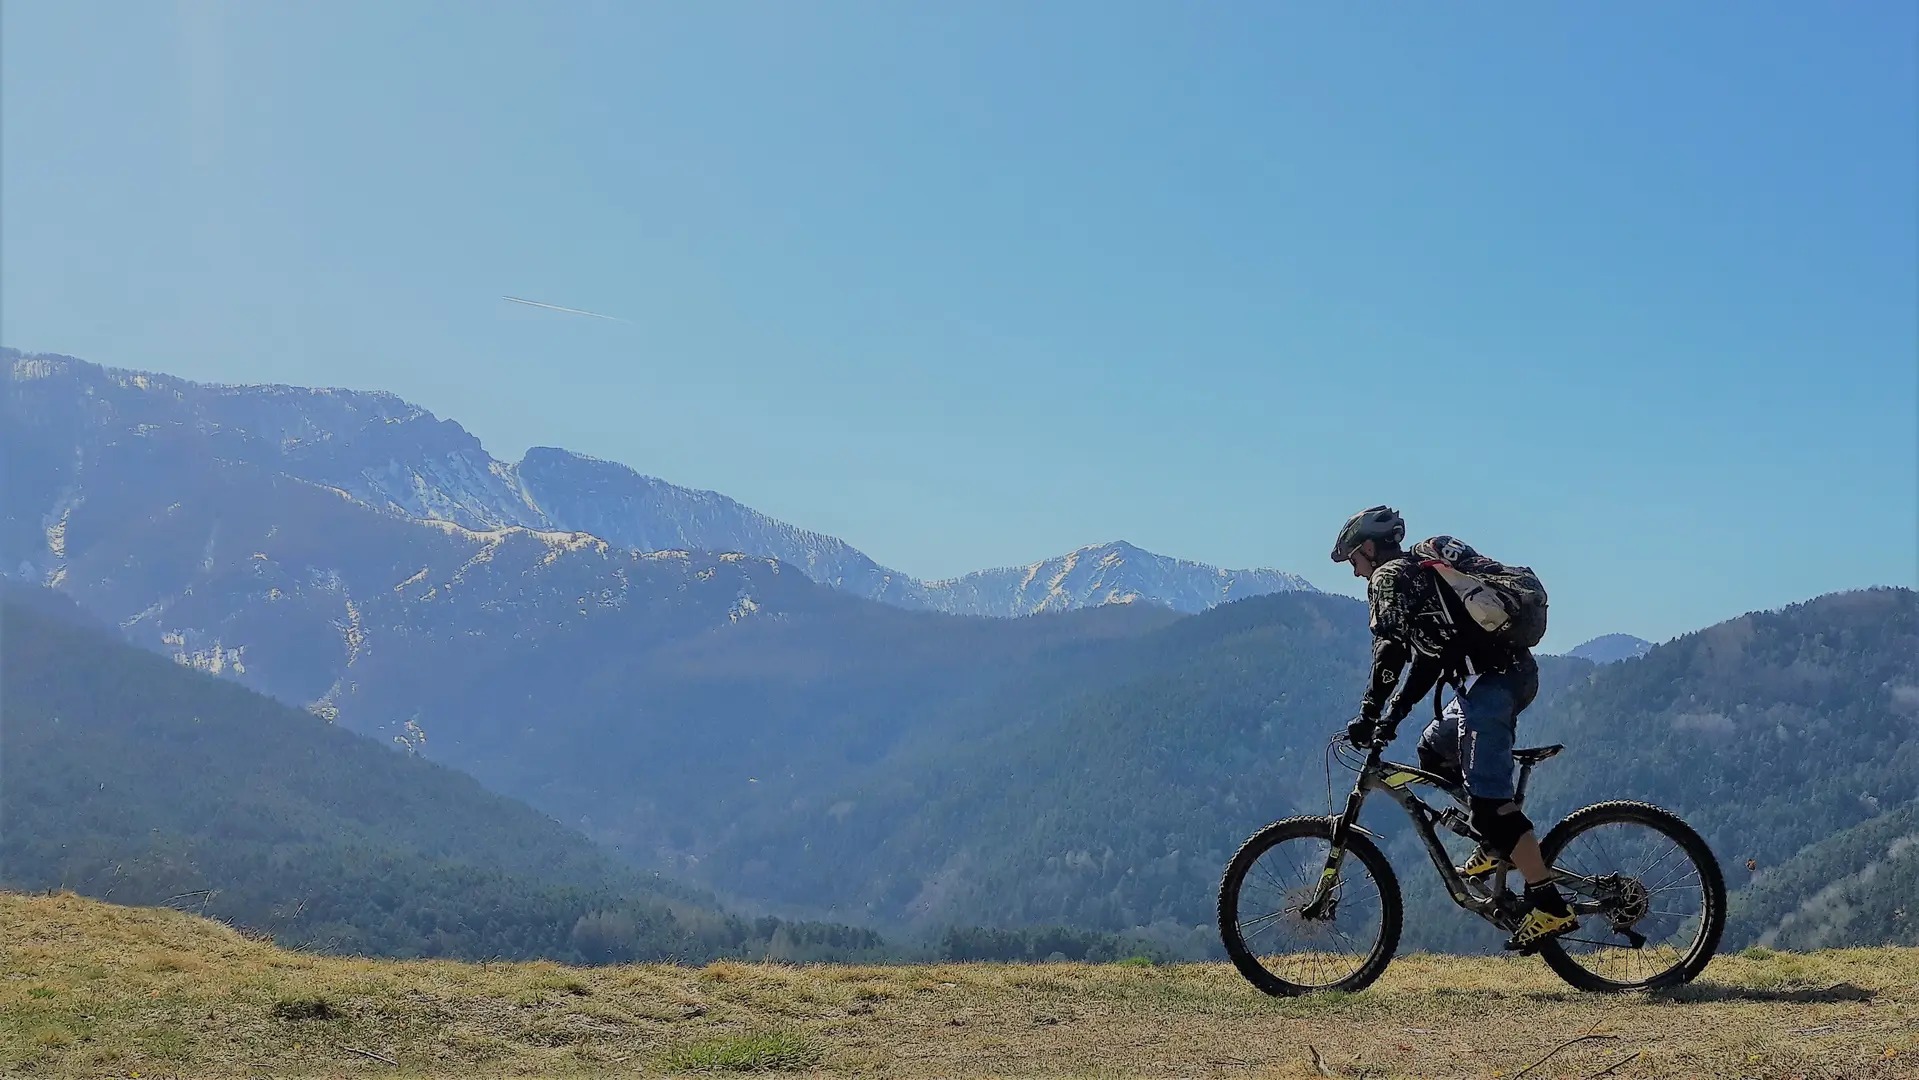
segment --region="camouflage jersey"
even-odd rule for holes
[[[1361,715],[1373,720],[1385,715],[1392,723],[1400,722],[1443,676],[1464,669],[1480,673],[1536,666],[1530,651],[1492,636],[1448,606],[1441,597],[1442,584],[1437,573],[1421,565],[1418,555],[1408,552],[1381,564],[1368,581],[1368,598],[1374,643],[1371,677],[1361,705]],[[1410,659],[1412,666],[1402,683],[1400,674]],[[1430,545],[1448,538],[1439,537],[1421,544]]]

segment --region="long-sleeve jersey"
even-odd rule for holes
[[[1438,591],[1444,586],[1437,575],[1409,554],[1388,561],[1376,568],[1367,585],[1373,640],[1372,674],[1361,704],[1361,715],[1374,720],[1384,716],[1395,724],[1405,717],[1451,667],[1465,660],[1478,672],[1507,669],[1517,663],[1531,662],[1530,653],[1492,638],[1476,625],[1464,625],[1456,619]],[[1401,681],[1401,673],[1410,660],[1412,668]]]

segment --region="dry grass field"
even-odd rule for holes
[[[655,1076],[763,1069],[797,1075],[922,1077],[1535,1078],[1919,1078],[1919,949],[1724,956],[1695,985],[1673,994],[1594,997],[1566,989],[1537,960],[1401,958],[1371,992],[1295,1001],[1264,998],[1224,965],[796,967],[721,963],[698,969],[656,965],[574,969],[547,963],[477,964],[346,959],[285,951],[184,913],[116,907],[71,896],[0,894],[0,1071],[13,1077],[332,1077]]]

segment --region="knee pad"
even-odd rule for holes
[[[1510,799],[1491,799],[1474,796],[1470,798],[1471,808],[1471,823],[1483,842],[1496,853],[1509,858],[1518,839],[1534,829],[1533,824],[1517,803]]]

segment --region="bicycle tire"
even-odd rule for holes
[[[1541,945],[1539,955],[1558,976],[1575,988],[1586,991],[1611,993],[1672,987],[1689,982],[1703,970],[1715,955],[1726,924],[1727,900],[1723,874],[1714,854],[1701,836],[1674,813],[1649,803],[1622,800],[1593,804],[1573,812],[1555,826],[1540,845],[1546,863],[1553,866],[1568,844],[1580,835],[1607,823],[1628,823],[1649,826],[1678,844],[1700,874],[1703,899],[1701,918],[1704,925],[1687,954],[1676,965],[1648,979],[1622,983],[1590,971],[1568,953],[1561,942],[1553,939]]]
[[[1256,988],[1271,995],[1288,997],[1327,991],[1360,992],[1377,979],[1393,958],[1402,929],[1403,907],[1398,883],[1390,862],[1368,836],[1355,829],[1350,831],[1346,846],[1346,859],[1358,858],[1378,886],[1381,909],[1381,930],[1361,966],[1350,975],[1327,985],[1309,985],[1285,980],[1264,967],[1242,937],[1239,920],[1239,895],[1247,873],[1262,855],[1286,840],[1311,838],[1331,842],[1332,821],[1324,817],[1299,817],[1279,820],[1260,829],[1239,848],[1223,872],[1218,902],[1218,915],[1222,941],[1235,967]]]

